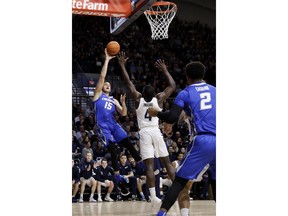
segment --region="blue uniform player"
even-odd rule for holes
[[[186,76],[189,86],[188,86],[178,94],[170,111],[166,112],[160,112],[153,109],[148,109],[149,114],[152,116],[158,116],[159,119],[171,124],[177,122],[180,115],[183,110],[189,116],[190,124],[196,133],[193,139],[189,145],[187,151],[177,169],[175,178],[171,186],[167,192],[157,216],[161,216],[166,215],[169,210],[175,202],[179,194],[187,184],[189,180],[198,181],[200,180],[203,174],[209,167],[209,163],[215,165],[216,159],[216,89],[215,87],[204,82],[203,79],[205,75],[205,66],[199,62],[192,62],[186,65]],[[216,169],[214,165],[212,171],[213,175],[211,178],[216,179]],[[181,212],[181,215],[188,215],[188,207],[185,212]]]
[[[105,145],[108,149],[111,154],[112,164],[115,174],[116,180],[120,180],[119,171],[118,157],[116,149],[115,143],[122,145],[129,150],[130,153],[137,162],[141,160],[141,158],[131,142],[130,141],[127,134],[121,126],[117,123],[115,119],[114,114],[116,110],[123,116],[127,116],[127,108],[125,102],[125,95],[121,95],[120,102],[116,99],[109,95],[111,91],[111,86],[109,82],[105,82],[105,78],[107,73],[108,64],[111,59],[115,57],[108,54],[105,48],[105,60],[96,86],[94,92],[93,100],[95,111],[95,116],[96,124],[98,128],[98,135],[102,140]]]

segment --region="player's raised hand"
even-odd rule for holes
[[[117,57],[115,56],[110,55],[107,51],[107,48],[105,48],[104,52],[105,50],[105,56],[106,60],[110,61],[112,58]]]
[[[123,96],[121,93],[120,100],[121,104],[125,104],[126,96],[126,92]]]
[[[118,61],[120,65],[125,65],[126,61],[130,58],[128,57],[126,57],[126,55],[124,51],[120,51],[122,52],[119,52],[118,56],[117,54]]]
[[[167,67],[164,60],[159,59],[155,62],[155,66],[160,70],[163,72],[168,72]]]

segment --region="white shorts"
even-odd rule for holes
[[[140,137],[140,151],[142,159],[143,160],[156,157],[156,158],[169,156],[168,155],[168,151],[161,132],[159,128],[157,127],[145,127],[141,129],[140,129],[139,133]]]
[[[81,182],[85,180],[86,180],[86,183],[90,188],[92,185],[93,178],[95,180],[93,177],[88,178],[90,179],[86,179],[82,177],[80,179]]]

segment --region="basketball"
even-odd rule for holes
[[[106,49],[107,47],[107,51],[109,55],[114,56],[118,54],[120,50],[120,46],[118,42],[116,41],[111,41],[107,44]]]

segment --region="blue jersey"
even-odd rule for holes
[[[95,114],[95,120],[97,121],[97,125],[102,128],[105,128],[109,126],[109,124],[115,124],[117,123],[114,117],[115,110],[116,110],[113,96],[107,96],[106,94],[102,93],[100,97],[95,101],[94,100]]]
[[[189,117],[189,120],[192,127],[190,128],[195,128],[196,135],[188,147],[187,150],[176,171],[176,176],[196,181],[200,181],[203,174],[208,168],[210,163],[212,164],[216,159],[216,88],[208,84],[202,82],[193,84],[187,87],[178,94],[174,102],[177,105],[182,108]],[[216,167],[211,167],[215,177],[216,174]]]
[[[191,118],[190,124],[194,126],[197,134],[202,134],[207,133],[216,134],[216,88],[213,86],[203,82],[199,83],[193,84],[187,87],[178,94],[176,98],[174,103],[180,107],[182,107],[188,116],[192,117]]]
[[[107,146],[109,145],[109,140],[113,142],[119,142],[123,139],[129,136],[127,134],[124,130],[116,121],[114,115],[116,109],[114,100],[113,96],[107,96],[106,94],[102,93],[100,97],[95,101],[94,100],[95,116],[96,123],[100,130],[98,131],[98,135],[102,140],[106,147]]]

